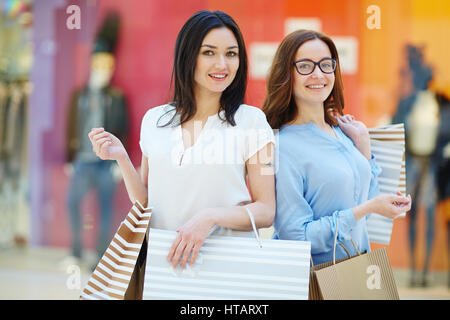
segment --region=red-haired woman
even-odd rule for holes
[[[351,240],[358,246],[359,251],[371,251],[366,226],[366,218],[371,213],[377,213],[392,219],[410,208],[410,197],[400,195],[378,195],[379,191],[377,177],[381,171],[371,152],[368,131],[364,124],[356,120],[350,115],[343,115],[342,111],[344,107],[343,88],[337,50],[332,40],[322,33],[306,30],[299,30],[287,36],[281,43],[275,55],[268,79],[267,94],[263,108],[269,123],[273,129],[279,129],[276,151],[276,195],[277,205],[274,226],[274,238],[296,240],[310,241],[312,258],[315,264],[332,261],[334,237],[339,220],[338,241],[355,254]],[[336,249],[336,260],[348,256],[339,245]]]

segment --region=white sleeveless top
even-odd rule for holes
[[[434,150],[436,145],[439,127],[439,106],[434,93],[428,90],[426,90],[418,93],[410,114],[407,120],[409,128],[409,147],[414,154],[426,156],[430,155]]]
[[[151,227],[160,229],[173,230],[181,226],[202,209],[207,208],[236,206],[243,202],[251,202],[251,196],[246,184],[246,171],[245,162],[270,142],[274,143],[274,134],[266,119],[265,114],[258,108],[242,104],[236,112],[234,117],[236,126],[232,126],[221,120],[217,114],[209,117],[203,129],[197,127],[200,133],[193,146],[184,150],[181,127],[179,123],[179,115],[175,116],[173,124],[163,127],[157,127],[165,124],[173,117],[175,110],[173,106],[167,104],[149,109],[144,116],[142,122],[140,140],[140,146],[143,153],[148,159],[148,203],[153,209],[151,220]],[[245,232],[221,228],[217,228],[214,235],[254,236],[252,232]],[[220,117],[224,119],[224,110]]]

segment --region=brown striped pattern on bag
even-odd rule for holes
[[[371,141],[372,152],[375,156],[378,165],[381,167],[382,171],[378,178],[378,182],[380,190],[380,194],[394,194],[398,191],[406,195],[406,180],[405,157],[405,139],[404,126],[403,123],[368,129]],[[389,245],[393,227],[393,220],[377,214],[372,214],[367,221],[367,228],[369,236],[369,241]]]
[[[80,299],[96,300],[101,299],[113,300],[118,299],[123,300],[128,287],[148,228],[151,215],[151,208],[145,208],[137,201],[130,210],[126,217],[119,227],[110,244],[94,271],[82,292]]]

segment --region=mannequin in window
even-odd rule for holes
[[[78,263],[82,255],[82,229],[92,226],[82,226],[84,220],[80,211],[82,200],[93,187],[97,191],[100,213],[100,224],[96,250],[98,258],[102,256],[108,246],[113,212],[113,203],[116,181],[115,174],[116,170],[114,161],[100,161],[93,151],[88,135],[92,127],[102,127],[116,134],[126,141],[128,122],[125,98],[121,90],[111,84],[111,80],[115,67],[114,48],[115,50],[118,27],[118,16],[109,14],[97,37],[91,59],[91,70],[88,82],[86,86],[72,95],[68,117],[67,150],[68,171],[71,179],[68,192],[67,202],[72,234],[72,251],[69,263]]]
[[[406,54],[412,86],[412,92],[400,101],[392,123],[405,123],[406,147],[406,171],[407,193],[411,194],[412,204],[409,216],[410,220],[409,230],[411,275],[410,286],[428,286],[428,281],[427,277],[433,244],[434,236],[435,211],[437,203],[437,175],[438,167],[442,157],[445,144],[442,139],[446,124],[441,119],[441,114],[444,109],[446,98],[441,94],[435,92],[429,88],[433,77],[433,71],[424,61],[422,48],[410,45],[406,45]],[[425,207],[426,215],[426,252],[422,276],[419,280],[416,270],[416,222],[418,207],[421,203]]]

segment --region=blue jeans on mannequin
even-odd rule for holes
[[[425,206],[426,214],[426,250],[425,259],[421,283],[422,287],[427,285],[426,277],[428,272],[434,237],[434,232],[435,212],[437,200],[436,173],[437,168],[434,163],[430,161],[430,157],[421,157],[409,155],[406,160],[406,169],[407,193],[411,194],[412,202],[409,216],[410,220],[409,231],[409,235],[411,258],[411,269],[412,273],[410,285],[415,285],[415,275],[416,269],[415,262],[416,228],[417,213],[418,205],[421,204]]]
[[[81,259],[82,247],[82,218],[80,208],[83,199],[92,188],[96,189],[98,197],[100,210],[100,230],[97,242],[97,254],[100,258],[108,247],[109,241],[109,235],[112,219],[112,204],[114,196],[115,184],[112,168],[112,161],[80,161],[76,160],[73,164],[73,175],[70,184],[67,201],[72,234],[72,255]]]

